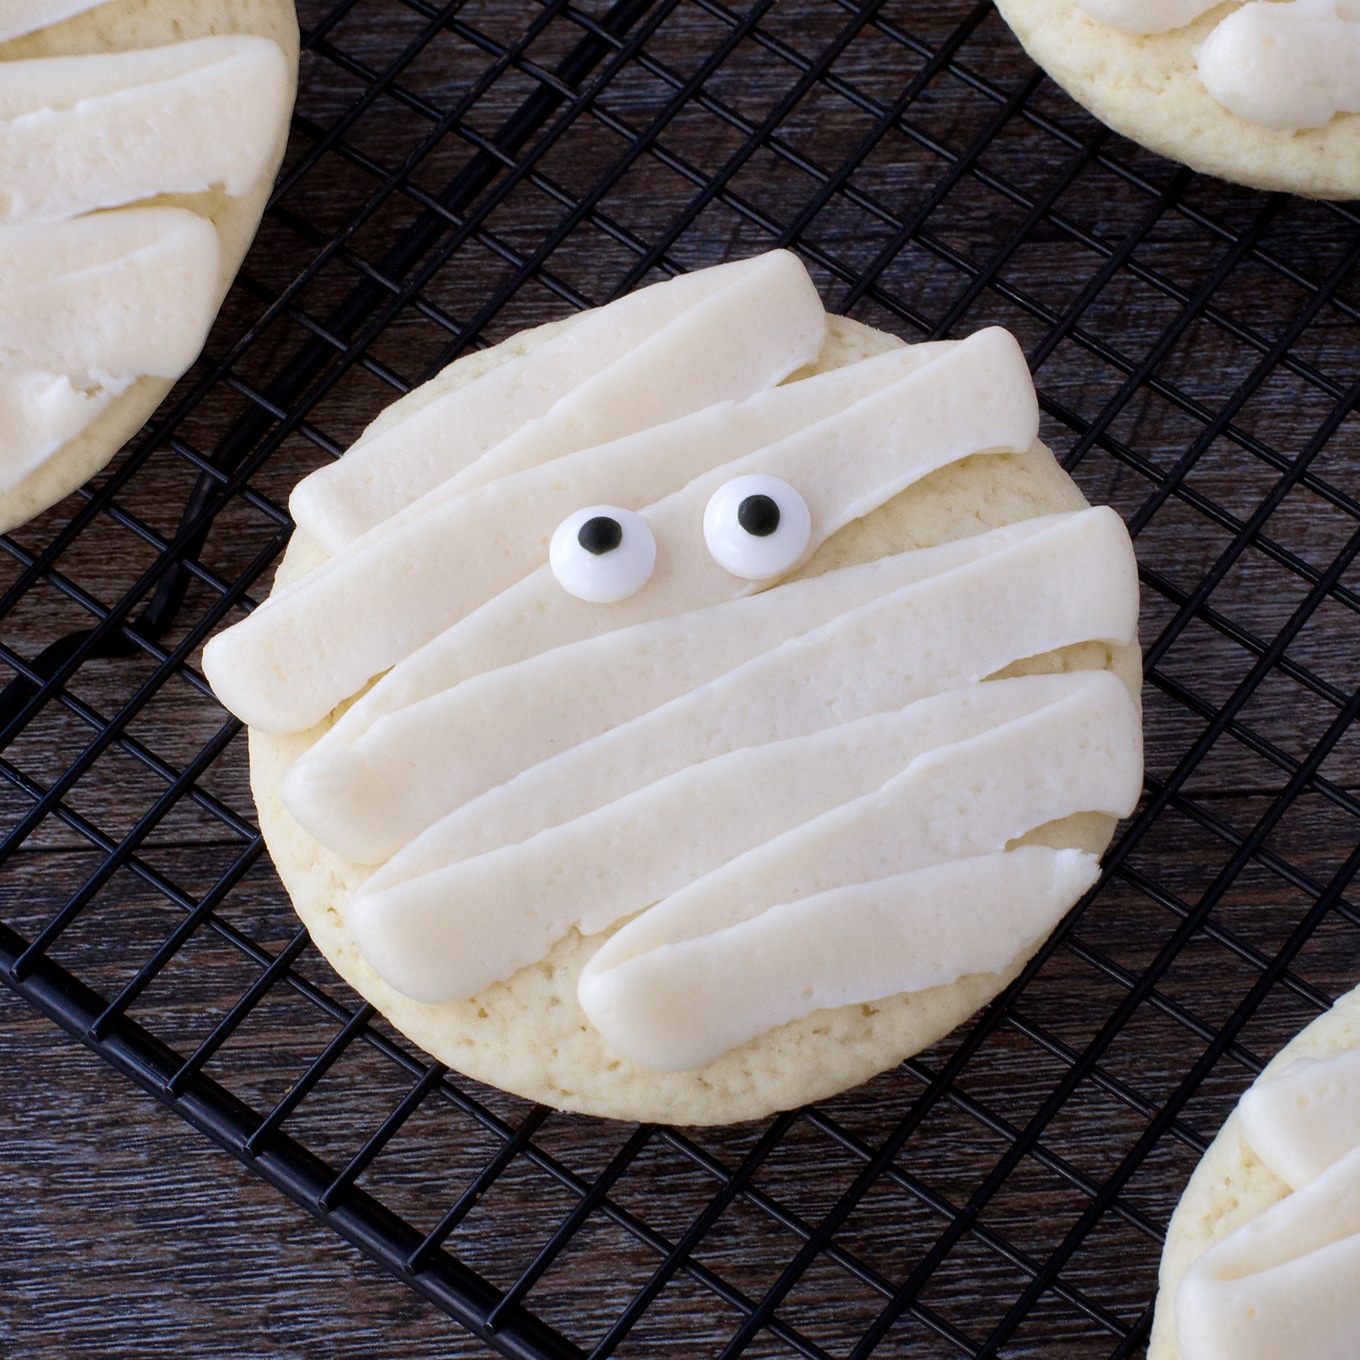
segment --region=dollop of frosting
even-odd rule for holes
[[[1337,114],[1360,113],[1360,10],[1354,0],[1252,0],[1218,22],[1196,53],[1198,75],[1208,94],[1231,113],[1255,125],[1282,131],[1325,127]],[[1183,27],[1214,7],[1213,0],[1079,0],[1077,5],[1098,22],[1134,35],[1153,35]]]
[[[1017,660],[1081,642],[1127,643],[1137,632],[1136,567],[1124,524],[1108,509],[1058,514],[790,582],[782,579],[835,532],[933,471],[978,453],[1027,453],[1037,434],[1038,408],[1024,357],[1012,336],[993,327],[965,340],[904,348],[787,384],[789,297],[749,286],[733,308],[732,280],[769,278],[769,259],[642,304],[630,299],[578,323],[597,348],[580,387],[615,393],[620,333],[675,371],[686,396],[654,404],[659,424],[635,429],[646,405],[597,413],[530,352],[421,404],[408,419],[449,444],[415,451],[395,421],[361,444],[364,474],[318,478],[304,499],[315,524],[358,525],[386,496],[361,490],[391,463],[398,507],[208,645],[203,665],[220,698],[252,724],[280,733],[308,728],[386,671],[284,775],[286,808],[323,845],[376,869],[344,908],[362,954],[396,989],[425,1002],[461,1001],[541,958],[569,932],[596,933],[632,916],[580,978],[579,1001],[609,1044],[646,1067],[684,1071],[810,1009],[946,984],[971,971],[996,972],[1048,930],[1095,878],[1095,860],[1077,851],[1013,845],[1031,829],[1078,812],[1128,813],[1142,784],[1138,710],[1121,681],[1103,671],[984,681]],[[478,384],[502,392],[512,362],[543,393],[524,425],[510,430]],[[553,422],[566,405],[603,431],[617,414],[631,433],[577,448]],[[765,357],[735,365],[697,363],[682,346],[725,347],[736,327]],[[438,468],[446,480],[408,499]],[[459,405],[482,433],[468,440]],[[630,565],[629,542],[649,549]],[[496,427],[502,442],[476,451]]]
[[[1334,0],[1253,0],[1224,19],[1208,36],[1198,54],[1198,72],[1208,92],[1216,101],[1246,121],[1269,128],[1289,130],[1324,127],[1339,113],[1360,113],[1360,23],[1342,17]]]
[[[1244,1134],[1257,1155],[1294,1191],[1304,1186],[1360,1144],[1360,1048],[1325,1060],[1297,1059],[1282,1071],[1259,1080],[1244,1094],[1238,1108]]]
[[[1189,1268],[1177,1289],[1176,1307],[1177,1335],[1184,1360],[1350,1360],[1360,1333],[1360,1294],[1354,1286],[1360,1275],[1360,1049],[1322,1060],[1301,1059],[1255,1083],[1238,1104],[1242,1133],[1251,1148],[1293,1192],[1210,1248]]]

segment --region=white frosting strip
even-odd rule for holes
[[[1077,0],[1078,6],[1098,22],[1131,34],[1147,35],[1165,32],[1190,24],[1202,14],[1215,7],[1222,0]]]
[[[905,371],[952,343],[922,344],[762,393],[740,404],[723,404],[609,447],[563,458],[550,471],[519,473],[469,499],[474,505],[493,497],[499,502],[506,484],[519,487],[514,512],[517,517],[529,510],[529,501],[558,496],[560,483],[573,466],[589,468],[614,450],[636,452],[638,443],[657,454],[645,460],[634,458],[609,473],[620,481],[607,485],[614,499],[640,504],[657,495],[658,478],[684,479],[683,464],[713,456],[722,462],[764,444],[771,428],[776,439],[846,407],[891,380],[899,363]],[[988,534],[914,554],[901,554],[884,568],[876,562],[791,587],[810,612],[803,630],[780,623],[772,634],[763,621],[782,616],[783,605],[769,603],[774,592],[731,600],[702,611],[690,611],[687,636],[705,650],[703,657],[673,646],[666,619],[632,625],[629,635],[641,649],[651,652],[664,639],[672,654],[656,667],[681,678],[712,661],[717,668],[704,676],[730,668],[763,648],[757,639],[785,639],[890,587],[867,583],[880,570],[891,574],[895,586],[936,572],[990,549],[992,541]],[[471,677],[518,660],[535,649],[521,645],[508,653],[492,645],[481,626],[488,611],[478,611],[405,658],[359,698],[317,745],[345,744],[355,739],[379,717],[432,697]],[[1018,537],[1047,526],[1047,517],[995,531],[1004,536]],[[584,497],[586,485],[573,479],[573,506],[597,499],[603,489],[592,477],[589,486],[595,497]],[[589,685],[609,688],[614,677],[590,674]],[[487,553],[465,568],[469,576],[484,571]],[[481,532],[476,517],[468,518],[468,533]],[[681,460],[674,473],[666,471],[672,454]],[[495,539],[494,552],[507,550],[502,536]]]
[[[1360,1049],[1354,1049],[1325,1060],[1298,1059],[1282,1072],[1261,1078],[1242,1096],[1237,1109],[1247,1141],[1264,1163],[1294,1190],[1299,1190],[1360,1144]]]
[[[1338,113],[1360,113],[1360,24],[1340,17],[1334,0],[1253,0],[1224,19],[1204,41],[1198,56],[1198,71],[1208,93],[1228,110],[1247,121],[1270,128],[1293,129],[1324,127]]]
[[[662,945],[719,931],[800,895],[873,880],[947,860],[992,853],[1035,827],[1078,811],[1101,811],[1121,817],[1132,811],[1141,790],[1141,731],[1138,712],[1124,685],[1110,671],[1073,672],[1061,700],[974,737],[924,754],[877,792],[838,809],[739,858],[645,913],[608,940],[596,956],[597,973]]]
[[[1354,1360],[1360,1333],[1360,1151],[1358,1147],[1313,1180],[1210,1248],[1188,1270],[1177,1288],[1176,1314],[1178,1341],[1185,1360]]]
[[[0,43],[52,25],[105,4],[109,0],[4,0],[0,5]]]
[[[8,489],[97,415],[109,398],[140,376],[178,377],[200,351],[216,308],[220,264],[217,234],[211,224],[182,209],[147,208],[45,225],[0,228],[0,442],[0,491]]]
[[[1098,859],[1079,851],[1026,847],[947,863],[799,898],[709,936],[662,946],[602,972],[583,975],[578,992],[589,1019],[615,1049],[647,1067],[667,1071],[698,1069],[769,1029],[816,1011],[949,984],[968,974],[999,972],[1045,937],[1098,877]]]
[[[950,348],[932,363],[830,418],[705,474],[643,512],[657,542],[657,569],[648,584],[628,600],[609,606],[589,605],[564,593],[545,565],[483,608],[493,617],[533,622],[522,634],[523,655],[642,621],[687,611],[749,593],[751,586],[722,570],[708,554],[700,526],[711,493],[732,477],[755,471],[782,478],[802,494],[813,517],[809,553],[836,530],[937,468],[984,449],[1026,450],[1037,433],[1037,404],[1023,355],[1011,335],[994,327]],[[274,733],[308,728],[363,685],[456,622],[459,614],[447,606],[448,583],[463,568],[462,545],[448,537],[443,526],[455,499],[378,529],[271,599],[245,621],[210,642],[203,661],[219,699],[249,724]]]
[[[953,690],[894,711],[803,737],[736,751],[690,767],[585,816],[516,844],[409,878],[409,866],[395,860],[367,881],[350,903],[347,922],[365,956],[396,988],[421,1001],[434,1002],[466,998],[540,958],[573,926],[589,935],[673,893],[739,855],[823,813],[874,791],[927,750],[954,743],[1058,702],[1073,692],[1074,676],[1057,675],[998,681]]]
[[[680,976],[663,990],[673,998],[696,993],[706,972],[733,977],[730,950],[742,951],[745,933],[730,934],[731,929],[810,896],[903,874],[934,864],[995,853],[1036,825],[1086,809],[1126,816],[1142,787],[1138,713],[1122,684],[1107,671],[1078,674],[1062,702],[970,739],[924,754],[876,793],[844,805],[729,862],[636,918],[603,944],[583,970],[578,991],[587,1016],[611,1044],[650,1066],[676,1071],[706,1064],[731,1046],[790,1016],[782,1013],[808,983],[803,972],[786,974],[777,952],[781,918],[776,917],[741,986],[751,1007],[737,1034],[728,1025],[740,1002],[709,1016],[701,1006],[648,1008],[644,1003],[648,985],[637,986],[624,966],[658,952],[641,973],[656,987],[663,969],[674,966]],[[832,909],[817,950],[831,958],[850,950],[838,978],[863,972],[869,954],[857,955],[854,931],[837,930]],[[1008,962],[1020,943],[1012,935],[999,956]],[[954,926],[942,937],[947,945],[968,927]],[[839,1002],[815,997],[804,1011]],[[784,946],[798,952],[800,943],[790,938]],[[675,947],[708,940],[695,949]]]
[[[231,196],[249,192],[269,167],[288,109],[290,78],[287,60],[276,42],[254,35],[215,36],[153,49],[0,63],[0,222],[52,221],[170,193],[195,193],[221,184]]]
[[[719,605],[590,638],[478,676],[396,710],[383,690],[387,679],[362,699],[285,774],[284,798],[293,815],[322,843],[345,846],[347,854],[385,859],[447,811],[537,763],[693,691],[790,640],[826,626],[869,602],[1055,527],[1060,517],[1049,517],[918,552],[908,552]],[[521,721],[524,713],[540,715],[532,726]],[[361,855],[352,836],[359,830]]]
[[[683,416],[713,403],[742,398],[773,385],[815,358],[826,335],[823,307],[800,259],[785,250],[697,272],[642,290],[578,318],[564,333],[422,407],[408,418],[365,434],[342,459],[302,480],[291,495],[290,508],[296,523],[331,553],[438,487],[451,494]]]
[[[0,314],[0,369],[57,371],[82,381],[91,374],[176,377],[197,353],[210,320],[218,286],[218,240],[211,224],[186,211],[172,208],[149,208],[91,216],[60,224],[0,228],[0,292],[6,303]]]
[[[1009,333],[992,328],[941,350],[930,364],[834,416],[705,474],[642,512],[659,547],[656,568],[645,589],[606,610],[569,597],[545,567],[531,574],[448,631],[447,646],[479,670],[505,664],[594,635],[738,598],[774,584],[742,581],[722,569],[709,553],[702,529],[704,511],[714,492],[734,478],[754,473],[778,477],[803,495],[813,524],[805,559],[834,531],[940,467],[983,450],[1027,451],[1037,435],[1038,407],[1023,355]]]
[[[439,535],[461,553],[461,565],[442,580],[440,607],[454,617],[464,616],[541,566],[554,528],[573,511],[606,498],[623,507],[642,507],[685,485],[696,473],[725,464],[770,442],[833,416],[926,364],[947,346],[925,345],[893,352],[784,387],[770,389],[740,403],[723,402],[666,425],[555,460],[544,467],[528,469],[444,502],[439,510]],[[354,570],[341,569],[336,582],[351,580]],[[361,712],[375,710],[366,695]]]
[[[585,716],[600,734],[562,751],[556,716],[571,706],[549,652],[537,664],[491,675],[379,722],[357,749],[333,751],[323,765],[300,761],[284,780],[284,802],[307,830],[352,858],[374,863],[393,854],[443,814],[451,814],[417,853],[443,855],[472,828],[484,847],[525,839],[540,827],[561,823],[686,766],[738,748],[804,734],[880,712],[993,673],[1013,660],[1083,640],[1126,640],[1136,621],[1133,558],[1122,523],[1111,510],[1090,510],[1060,519],[1045,530],[995,547],[977,560],[881,595],[649,711],[643,707],[662,697],[650,663],[628,665],[629,637],[611,633],[567,660],[560,676],[573,682],[593,655],[602,676],[617,668],[639,680],[618,686],[624,712],[643,710],[632,721],[609,724],[606,713]],[[543,727],[521,721],[526,711],[542,716]]]

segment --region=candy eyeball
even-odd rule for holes
[[[550,539],[549,562],[557,581],[570,595],[590,603],[614,603],[632,596],[649,580],[655,566],[656,543],[649,525],[633,511],[611,506],[593,506],[576,511],[561,522]]]
[[[811,534],[811,517],[805,501],[794,487],[777,478],[760,473],[736,477],[720,487],[708,501],[703,520],[704,537],[713,559],[727,571],[744,579],[758,581],[780,576],[799,562],[806,550]]]

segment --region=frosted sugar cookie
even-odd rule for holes
[[[467,358],[389,409],[340,461],[300,483],[290,503],[299,526],[267,603],[206,647],[203,666],[222,702],[250,724],[251,782],[268,846],[297,910],[335,969],[426,1050],[468,1075],[563,1108],[636,1119],[708,1124],[758,1116],[854,1085],[942,1036],[1000,990],[1096,877],[1096,858],[1141,788],[1136,572],[1126,530],[1110,510],[1091,510],[1037,438],[1037,404],[1023,354],[1004,330],[917,347],[825,313],[799,261],[778,252],[685,276]]]
[[[1347,1360],[1356,1354],[1360,1327],[1360,1065],[1360,991],[1346,995],[1284,1047],[1245,1094],[1198,1165],[1171,1220],[1163,1255],[1149,1360]]]
[[[298,30],[291,0],[8,0],[0,9],[0,530],[12,528],[54,503],[99,470],[144,422],[196,356],[255,233],[284,151],[296,83]]]
[[[1346,199],[1360,196],[1360,7],[1352,0],[1253,0],[1245,5],[1208,3],[1204,0],[998,0],[998,9],[1034,60],[1069,94],[1110,127],[1153,150],[1208,174],[1266,190],[1283,190],[1317,198]]]

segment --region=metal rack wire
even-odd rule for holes
[[[1078,111],[1027,62],[988,4],[720,1],[305,0],[303,84],[289,158],[257,244],[201,359],[148,430],[99,480],[3,542],[0,659],[14,674],[0,701],[0,977],[129,1077],[506,1355],[1010,1355],[1135,1356],[1146,1340],[1161,1230],[1195,1160],[1262,1060],[1360,974],[1352,880],[1360,867],[1356,665],[1360,535],[1360,218],[1354,208],[1258,194],[1200,179],[1124,143]],[[1109,853],[1101,883],[999,1001],[938,1047],[846,1096],[757,1125],[705,1131],[612,1125],[533,1108],[429,1064],[332,976],[307,943],[263,854],[245,781],[244,735],[215,703],[195,665],[201,642],[257,599],[287,539],[286,493],[300,474],[339,452],[383,405],[464,350],[655,278],[780,243],[800,250],[833,307],[916,340],[1008,324],[1031,355],[1050,441],[1091,498],[1116,504],[1136,534],[1145,589],[1147,796]]]

